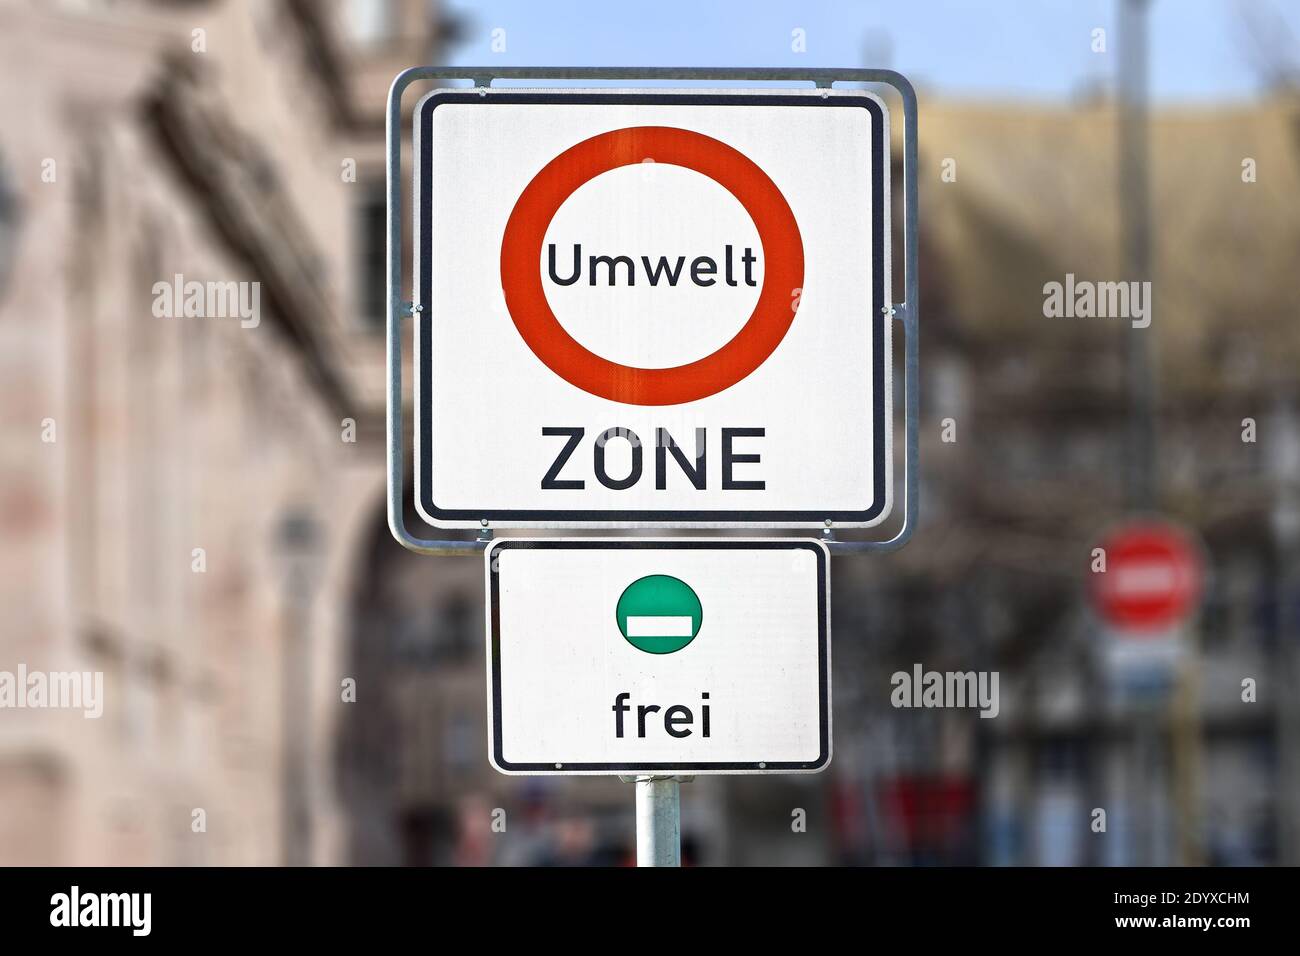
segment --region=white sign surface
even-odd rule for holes
[[[889,514],[892,487],[888,211],[888,118],[882,101],[863,91],[442,91],[426,96],[416,109],[415,454],[417,506],[425,519],[440,527],[537,526],[872,526]]]
[[[807,772],[825,769],[831,758],[828,551],[818,540],[772,539],[500,539],[487,550],[489,750],[494,768],[513,774],[578,774]]]

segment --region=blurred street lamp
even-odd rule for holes
[[[306,866],[312,862],[311,803],[311,742],[310,647],[311,605],[323,564],[323,553],[319,523],[308,513],[294,508],[278,521],[275,536],[275,551],[285,571],[284,644],[281,656],[282,704],[282,861],[285,866]]]
[[[1149,0],[1122,0],[1119,10],[1119,153],[1117,166],[1123,264],[1130,280],[1152,281],[1152,269],[1149,182],[1149,107],[1148,30]],[[1158,509],[1160,484],[1157,472],[1156,388],[1151,337],[1145,330],[1125,329],[1130,416],[1128,458],[1128,494],[1130,506],[1136,510]]]
[[[1149,180],[1149,144],[1148,101],[1149,97],[1148,30],[1149,0],[1119,0],[1118,121],[1117,193],[1120,204],[1122,266],[1132,281],[1152,280]],[[1157,473],[1156,391],[1151,338],[1146,331],[1124,328],[1129,409],[1126,496],[1131,511],[1158,511],[1160,482]],[[1146,701],[1134,715],[1134,782],[1135,806],[1145,802],[1147,809],[1137,820],[1136,830],[1145,837],[1139,862],[1148,866],[1159,862],[1158,797],[1164,786],[1159,774],[1165,750],[1158,703]],[[1181,808],[1180,819],[1190,819],[1188,807]],[[1174,733],[1186,733],[1188,729],[1180,724]],[[1185,751],[1174,748],[1174,758]]]

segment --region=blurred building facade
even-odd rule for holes
[[[437,55],[439,21],[429,4],[69,2],[0,5],[0,110],[6,119],[0,145],[14,210],[6,225],[7,280],[3,291],[4,433],[4,669],[103,671],[107,701],[102,720],[51,711],[6,711],[0,721],[0,860],[35,863],[267,863],[348,858],[331,766],[356,573],[382,519],[382,343],[376,333],[375,275],[382,277],[382,197],[376,226],[376,182],[382,182],[382,84],[396,67]],[[157,316],[154,283],[254,281],[260,290],[260,319]],[[375,701],[379,689],[361,686],[356,699]]]
[[[487,766],[480,563],[416,557],[390,540],[383,508],[384,94],[400,68],[436,60],[465,25],[426,0],[17,1],[0,4],[0,356],[2,367],[0,670],[103,671],[105,713],[0,710],[0,862],[46,864],[624,863],[632,846],[631,788],[613,779],[505,779]],[[1282,94],[1272,101],[1213,112],[1159,113],[1152,131],[1157,300],[1153,327],[1043,317],[1043,283],[1064,278],[1119,279],[1114,112],[1104,101],[1056,107],[922,102],[923,527],[907,549],[891,557],[838,559],[834,574],[836,761],[820,777],[698,779],[684,788],[686,858],[703,863],[947,863],[1300,862],[1300,715],[1286,686],[1297,674],[1297,467],[1284,439],[1295,440],[1297,345],[1291,262],[1300,243],[1300,103]],[[1158,359],[1160,507],[1203,535],[1214,572],[1189,665],[1175,696],[1114,695],[1098,662],[1099,629],[1082,600],[1088,554],[1103,528],[1124,515],[1125,335],[1152,334]],[[892,710],[890,675],[918,663],[932,670],[999,670],[1002,713]],[[258,282],[261,320],[156,316],[154,283],[185,280]],[[1088,829],[1093,807],[1112,810],[1105,840]],[[1257,703],[1240,701],[1244,677],[1260,682]],[[1258,419],[1259,441],[1242,442],[1242,419]],[[793,810],[807,811],[806,833],[791,828]]]

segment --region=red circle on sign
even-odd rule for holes
[[[1195,543],[1179,528],[1160,522],[1127,525],[1107,535],[1101,545],[1105,553],[1106,571],[1091,573],[1092,596],[1100,615],[1110,624],[1120,630],[1147,632],[1165,630],[1187,619],[1200,598],[1203,578],[1201,555]]]
[[[614,130],[583,140],[551,160],[524,189],[506,222],[501,251],[501,280],[507,308],[522,338],[545,365],[572,385],[603,398],[635,405],[671,405],[702,399],[732,386],[756,370],[781,343],[794,319],[804,270],[802,239],[792,211],[774,182],[752,161],[728,145],[700,133],[672,127],[644,126]],[[547,228],[564,201],[581,186],[602,173],[647,160],[690,168],[721,184],[742,204],[757,228],[765,259],[765,275],[758,300],[748,322],[722,347],[696,361],[671,368],[643,368],[611,362],[580,345],[558,322],[545,296],[540,269],[541,253]]]

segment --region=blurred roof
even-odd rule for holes
[[[1252,107],[1162,110],[1151,114],[1150,159],[1153,275],[1129,276],[1121,260],[1118,119],[1113,103],[1095,103],[1066,108],[926,100],[920,106],[921,221],[930,255],[921,277],[944,304],[941,321],[969,345],[1007,348],[1007,335],[1057,341],[1062,348],[1099,347],[1101,338],[1119,342],[1124,320],[1043,317],[1043,285],[1073,272],[1077,280],[1151,279],[1155,305],[1151,329],[1157,336],[1162,388],[1193,391],[1292,377],[1300,340],[1294,320],[1300,296],[1294,270],[1300,236],[1300,99],[1281,96]],[[949,156],[957,161],[957,182],[941,181],[941,162]],[[1243,160],[1255,159],[1257,182],[1243,182]],[[1243,377],[1245,382],[1223,381],[1224,375]]]

